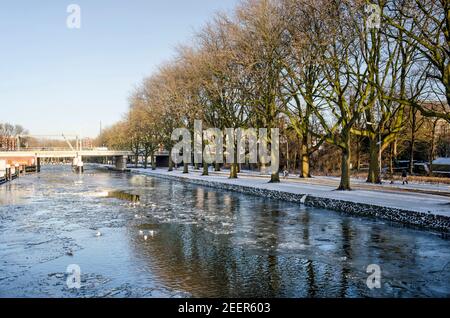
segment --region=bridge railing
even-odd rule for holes
[[[99,148],[93,147],[87,147],[80,149],[75,149],[77,148],[72,149],[68,147],[22,147],[19,149],[13,149],[15,150],[8,149],[4,149],[0,148],[0,152],[23,152],[44,151],[92,151],[90,150],[95,151],[93,150],[100,151],[106,151],[109,149],[100,147]]]

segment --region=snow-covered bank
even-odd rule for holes
[[[201,176],[201,171],[192,171],[188,174],[183,174],[181,170],[169,172],[165,169],[154,170],[137,168],[131,170],[132,173],[141,174],[186,182],[249,194],[300,203],[312,207],[325,208],[359,216],[375,217],[381,219],[419,227],[437,231],[450,233],[450,202],[448,198],[429,194],[409,193],[394,193],[372,190],[335,191],[333,186],[296,182],[288,180],[283,180],[279,183],[275,184],[268,183],[266,179],[248,176],[242,176],[238,179],[229,179],[224,175]]]

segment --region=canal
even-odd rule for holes
[[[309,208],[300,205],[150,177],[101,171],[88,166],[82,175],[73,174],[68,166],[44,166],[40,174],[29,175],[0,186],[0,297],[367,297],[450,297],[450,241],[436,234],[373,220],[346,216],[332,211]],[[76,264],[81,270],[81,289],[68,289],[66,269],[69,264]],[[372,263],[381,268],[381,288],[368,289],[366,268]]]

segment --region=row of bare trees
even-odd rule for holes
[[[448,0],[382,0],[369,2],[364,0],[247,0],[240,3],[232,14],[217,14],[195,37],[191,45],[179,48],[175,59],[160,67],[159,71],[143,81],[130,98],[130,109],[124,120],[109,128],[101,138],[111,147],[132,149],[135,153],[152,156],[161,144],[168,150],[172,148],[171,131],[178,126],[193,129],[194,119],[201,119],[206,127],[226,128],[251,127],[283,127],[283,133],[289,141],[299,143],[300,175],[304,178],[310,177],[311,156],[321,149],[331,146],[339,150],[341,178],[339,189],[350,190],[350,173],[354,141],[368,140],[369,168],[367,182],[380,181],[380,156],[392,147],[405,130],[405,123],[411,120],[411,113],[418,112],[423,116],[450,121],[449,43],[450,13]],[[229,177],[237,177],[238,166],[232,165]],[[277,173],[271,176],[272,182],[280,181]]]

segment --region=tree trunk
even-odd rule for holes
[[[435,144],[434,139],[433,139],[431,143],[432,144],[431,147],[429,159],[429,175],[430,177],[433,176],[433,172],[432,163],[434,159]]]
[[[393,146],[393,161],[396,161],[397,159],[397,154],[398,156],[397,150],[397,146],[398,142],[397,137],[394,139]],[[395,169],[393,166],[393,174],[395,173]]]
[[[233,179],[239,178],[238,177],[238,165],[237,163],[233,163],[232,165],[231,163],[230,170],[230,177],[228,178]]]
[[[203,169],[202,176],[208,176],[209,174],[208,169],[208,165],[205,161],[203,164]]]
[[[415,137],[415,133],[412,133],[411,140],[410,139],[409,156],[409,174],[411,174],[413,173],[414,163],[414,153]]]
[[[410,175],[413,173],[414,163],[414,150],[415,146],[416,130],[416,116],[417,112],[416,110],[412,110],[412,114],[411,131],[411,135],[409,151],[409,173]]]
[[[433,175],[432,164],[433,159],[434,161],[435,145],[436,132],[436,128],[438,121],[438,120],[435,120],[433,123],[433,128],[432,133],[430,150],[429,159],[429,176],[431,176]]]
[[[375,138],[370,138],[369,143],[370,144],[369,149],[369,167],[368,176],[366,182],[371,183],[379,183],[380,179],[379,170],[379,147]]]
[[[147,169],[148,163],[148,154],[146,150],[144,153],[144,169]]]
[[[361,164],[361,147],[360,142],[361,144],[361,138],[358,136],[356,136],[356,170],[359,174],[360,170]]]
[[[213,170],[217,172],[221,171],[220,165],[221,164],[216,162],[215,165],[215,170]]]
[[[311,178],[309,160],[309,156],[307,153],[303,153],[302,156],[301,177],[302,178]]]
[[[389,165],[389,174],[391,179],[393,179],[394,167],[394,162],[393,157],[394,159],[393,148],[393,144],[392,142],[389,146],[389,159],[388,157]]]
[[[185,174],[189,173],[188,164],[187,163],[183,163],[183,174]]]
[[[277,167],[277,169],[276,173],[271,173],[271,177],[269,183],[279,183],[280,181],[279,171],[279,167]],[[275,145],[271,144],[271,166],[273,163],[274,158],[272,156],[272,148]],[[272,170],[272,166],[270,169]]]
[[[171,151],[169,151],[169,165],[168,170],[169,172],[173,171],[173,164]]]
[[[297,167],[297,150],[295,150],[295,153],[293,159],[293,163],[292,170],[294,174],[295,174]]]
[[[279,172],[275,172],[277,173],[271,174],[271,178],[269,182],[270,183],[279,183],[280,181]]]
[[[301,148],[301,166],[300,177],[303,178],[311,178],[310,171],[309,156],[309,152],[307,140],[307,136],[303,138]]]
[[[443,82],[445,89],[446,93],[447,105],[450,105],[450,65],[447,60],[446,64],[444,68],[443,75]],[[450,15],[447,10],[446,22],[447,21],[446,26],[447,24],[447,31],[448,33],[449,21],[449,17]],[[450,119],[448,113],[447,116],[446,120],[449,121]],[[448,37],[447,40],[448,42]]]
[[[305,144],[305,142],[303,139],[302,146],[302,164],[300,168],[300,178],[311,178],[311,175],[309,171],[309,153],[308,144]]]
[[[230,179],[234,179],[238,178],[238,170],[237,155],[237,151],[235,151],[234,154],[234,160],[230,167],[230,175],[229,177]]]
[[[156,170],[156,157],[152,152],[151,157],[152,170]]]
[[[349,135],[346,141],[345,140],[346,147],[341,149],[341,154],[342,158],[341,165],[341,177],[340,184],[338,190],[351,190],[350,183],[350,163],[351,157],[350,144],[350,140]]]

